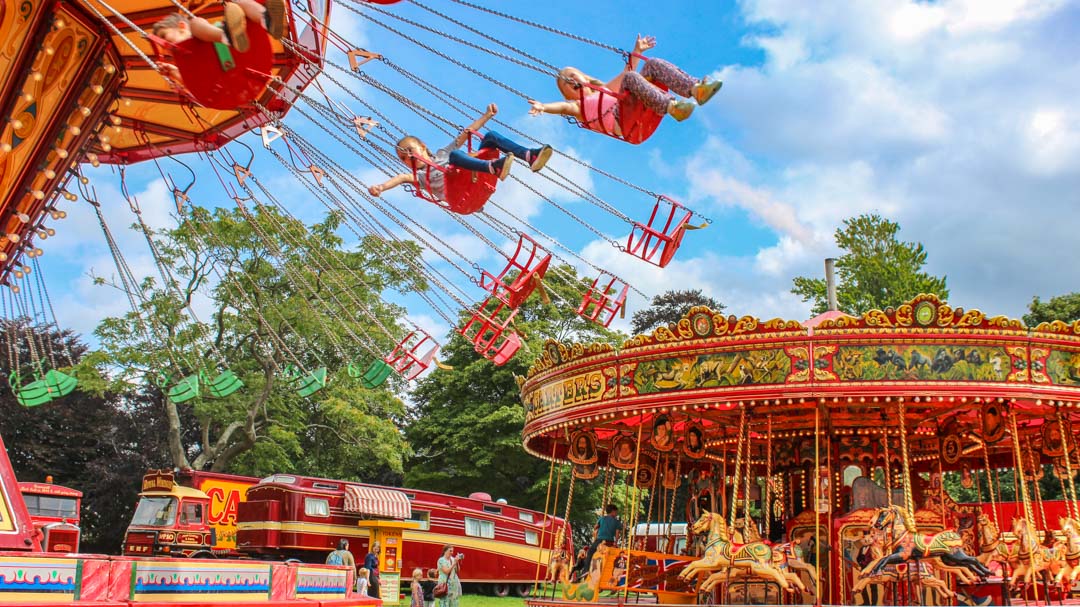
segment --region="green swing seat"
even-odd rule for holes
[[[379,359],[372,362],[370,366],[363,372],[359,366],[354,364],[350,364],[347,369],[350,376],[354,378],[359,379],[362,386],[367,389],[373,389],[378,387],[384,383],[393,371],[393,368],[383,360]]]
[[[302,373],[296,366],[290,364],[286,366],[283,372],[283,377],[286,382],[292,385],[292,387],[297,394],[303,397],[309,396],[317,392],[326,386],[327,376],[327,367],[320,367],[306,374]]]
[[[33,407],[48,403],[53,400],[54,396],[44,378],[35,380],[25,385],[21,385],[21,379],[17,371],[12,371],[8,379],[10,385],[15,395],[18,402],[25,407]]]
[[[183,377],[167,391],[167,397],[173,402],[177,404],[183,403],[193,399],[199,396],[202,372]]]
[[[207,388],[211,396],[217,398],[223,398],[232,394],[240,389],[244,386],[243,382],[230,370],[226,369],[211,380],[207,381]]]
[[[55,369],[51,369],[45,373],[44,380],[54,398],[68,395],[78,386],[78,379]]]

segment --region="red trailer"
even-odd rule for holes
[[[368,532],[358,527],[359,521],[381,516],[346,503],[362,491],[389,506],[402,494],[409,507],[405,517],[419,528],[404,530],[401,570],[406,577],[414,568],[433,569],[443,546],[450,543],[467,555],[460,571],[461,582],[502,595],[528,592],[537,574],[544,577],[557,530],[565,524],[562,519],[512,505],[479,492],[467,498],[431,492],[293,475],[279,474],[263,479],[194,471],[180,471],[174,475],[175,485],[158,480],[163,473],[148,473],[135,517],[125,540],[125,554],[195,554],[209,551],[218,556],[248,555],[276,559],[293,558],[308,562],[322,562],[340,538],[350,538],[350,549],[360,562],[368,550]],[[187,502],[193,504],[181,530],[179,516]],[[200,503],[204,505],[205,524],[196,524]],[[179,545],[180,539],[193,543]]]
[[[19,482],[19,488],[34,528],[40,534],[42,547],[47,552],[71,553],[78,552],[81,533],[80,516],[82,492],[52,483],[52,478],[48,477],[45,483]]]

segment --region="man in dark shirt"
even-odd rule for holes
[[[618,508],[613,504],[608,504],[605,509],[606,514],[598,520],[594,532],[594,539],[589,548],[587,555],[585,559],[586,565],[585,572],[590,571],[592,560],[598,546],[602,543],[609,545],[616,545],[619,538],[624,528],[623,524],[618,517]]]

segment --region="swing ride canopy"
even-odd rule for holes
[[[921,469],[955,469],[982,459],[981,445],[987,444],[990,459],[1003,467],[1012,467],[1011,441],[1005,441],[1008,416],[1014,417],[1022,436],[1041,447],[1042,461],[1064,466],[1060,428],[1068,428],[1080,399],[1080,323],[1052,322],[1028,329],[1018,320],[950,306],[933,295],[921,295],[895,309],[872,310],[857,318],[835,313],[806,322],[726,316],[701,307],[692,309],[676,324],[631,338],[618,351],[610,346],[548,342],[520,388],[527,416],[522,438],[527,451],[541,458],[568,461],[571,433],[583,429],[595,431],[599,466],[609,465],[612,443],[621,436],[639,437],[644,465],[663,455],[649,445],[654,426],[665,415],[671,423],[685,470],[733,456],[741,412],[746,410],[755,466],[765,463],[766,432],[773,446],[770,465],[774,472],[813,464],[817,428],[822,432],[821,444],[832,444],[839,464],[874,462],[882,433],[898,434],[900,410],[910,439],[912,466]],[[684,448],[688,427],[700,428],[708,446],[698,459]],[[1070,465],[1077,470],[1080,459],[1075,453]]]

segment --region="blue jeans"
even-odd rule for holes
[[[494,148],[504,153],[508,153],[524,161],[528,161],[526,155],[530,150],[495,132],[489,131],[484,135],[479,149]],[[454,150],[449,157],[449,165],[475,172],[486,173],[492,172],[490,168],[492,161],[482,160],[473,157],[461,150]]]

